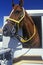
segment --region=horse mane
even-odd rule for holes
[[[27,37],[28,38],[33,35],[34,31],[34,23],[31,17],[31,16],[28,15],[26,11],[25,12],[25,16],[23,20],[23,25],[24,23],[23,28],[23,37]]]
[[[33,25],[34,25],[34,23],[31,16],[28,14],[27,14],[26,10],[25,13],[26,17],[30,20]]]

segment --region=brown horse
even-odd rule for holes
[[[12,7],[13,5],[13,8],[10,14],[8,20],[7,18],[7,23],[3,28],[3,35],[8,36],[14,37],[12,36],[14,36],[22,43],[23,47],[30,48],[39,48],[40,46],[40,41],[38,31],[35,25],[33,20],[32,19],[27,13],[22,6],[23,6],[23,0],[20,0],[19,3],[20,4],[15,5],[13,1],[11,2],[13,2]],[[22,31],[23,35],[22,36],[18,34],[19,29],[21,29],[22,27]]]

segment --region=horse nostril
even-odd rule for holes
[[[3,31],[7,31],[7,27],[6,29],[4,26]]]
[[[8,30],[5,26],[3,29],[3,35],[7,36],[5,35],[7,35],[7,30]]]
[[[3,31],[3,35],[7,35],[7,31]]]
[[[6,32],[7,30],[8,29],[3,29],[3,32]]]

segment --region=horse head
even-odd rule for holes
[[[13,0],[12,1],[12,8],[13,8],[10,14],[8,19],[7,20],[7,24],[4,25],[3,30],[3,35],[8,36],[15,36],[15,34],[17,38],[23,43],[28,43],[26,42],[30,43],[30,45],[26,44],[24,44],[24,46],[29,47],[39,47],[40,45],[40,41],[38,33],[38,30],[37,30],[33,20],[32,21],[31,15],[30,17],[24,9],[23,6],[23,0],[21,0],[18,2],[20,3],[15,5],[13,1]],[[22,26],[23,33],[23,37],[22,37],[19,35],[17,35],[19,28],[21,28]],[[32,43],[32,44],[31,45],[31,43]]]
[[[20,3],[15,5],[13,0],[12,1],[12,10],[10,14],[8,19],[6,20],[7,22],[8,23],[4,25],[3,30],[3,35],[7,36],[11,36],[13,32],[13,36],[17,31],[17,30],[18,27],[16,26],[20,25],[21,27],[21,23],[23,22],[21,22],[25,15],[24,10],[23,6],[22,8],[23,4],[23,0],[21,0],[18,2]]]

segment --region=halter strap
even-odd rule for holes
[[[10,18],[5,19],[7,20],[10,20],[14,22],[19,24],[23,19],[25,16],[25,12],[23,7],[23,12],[24,14],[20,20],[18,21],[14,19]]]

